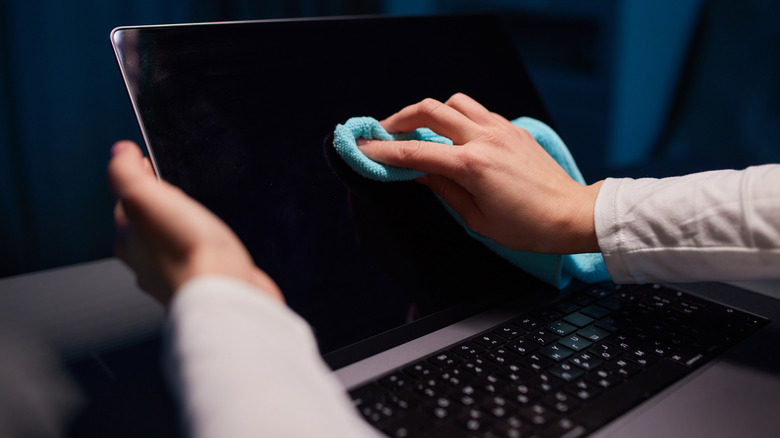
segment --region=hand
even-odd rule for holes
[[[139,285],[153,296],[165,304],[169,302],[176,290],[189,280],[202,274],[214,274],[234,277],[254,285],[279,301],[284,302],[281,291],[269,276],[255,266],[247,250],[228,226],[216,216],[176,187],[157,179],[148,160],[144,158],[138,146],[128,140],[114,144],[108,170],[109,178],[114,192],[118,199],[115,211],[115,220],[118,232],[117,256],[136,272]]]
[[[465,94],[455,94],[445,104],[429,98],[407,107],[380,123],[391,133],[408,132],[421,127],[427,127],[453,141],[454,146],[422,141],[394,141],[361,140],[358,147],[371,159],[390,165],[412,168],[429,174],[417,180],[429,187],[463,218],[470,229],[492,239],[503,246],[517,250],[550,253],[598,252],[593,210],[601,182],[588,186],[582,185],[572,179],[527,131],[517,127],[500,115],[491,112]]]

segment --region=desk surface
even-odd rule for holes
[[[164,308],[140,290],[137,286],[132,272],[114,257],[93,262],[13,277],[0,279],[0,325],[31,331],[49,341],[57,349],[67,354],[81,354],[88,351],[133,341],[158,331],[164,320]],[[780,299],[780,280],[734,282],[730,284]]]
[[[41,338],[66,356],[83,354],[94,349],[108,348],[115,345],[130,342],[157,332],[164,321],[164,310],[162,306],[142,292],[135,283],[134,275],[118,259],[111,258],[104,260],[7,278],[0,280],[0,326],[6,329],[21,330]]]

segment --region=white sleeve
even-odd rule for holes
[[[359,416],[340,385],[321,359],[310,328],[298,315],[250,285],[230,278],[204,275],[188,282],[177,293],[171,307],[170,322],[170,344],[176,388],[183,404],[185,419],[192,435],[198,437],[293,437],[316,436],[360,437],[371,436],[370,429]]]
[[[640,283],[662,281],[718,281],[780,278],[780,165],[763,165],[739,171],[731,170],[707,172],[665,179],[607,179],[600,189],[594,212],[597,237],[609,273],[616,283]]]

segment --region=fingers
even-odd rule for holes
[[[494,113],[492,113],[474,99],[462,93],[456,93],[445,102],[445,105],[455,109],[459,112],[467,117],[474,122],[480,125],[487,125],[495,122]]]
[[[140,149],[135,143],[128,141],[120,141],[115,144],[112,149],[112,157],[108,166],[108,173],[110,182],[115,195],[121,199],[127,191],[130,188],[137,184],[141,181],[154,180],[153,172],[150,165],[146,162]]]
[[[369,159],[389,165],[409,168],[429,173],[451,176],[461,167],[458,156],[458,150],[452,146],[440,143],[414,140],[408,141],[392,141],[364,140],[359,145],[360,149]]]
[[[383,127],[389,132],[409,132],[422,127],[426,127],[441,135],[449,138],[457,145],[461,145],[474,138],[477,133],[479,126],[465,115],[452,107],[433,99],[426,99],[418,103],[407,107],[389,117],[382,122]]]

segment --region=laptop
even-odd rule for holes
[[[443,100],[460,91],[505,117],[532,116],[555,127],[500,19],[482,15],[431,17],[355,17],[122,27],[111,32],[113,46],[156,173],[210,208],[236,231],[258,264],[278,282],[291,308],[312,324],[323,357],[354,400],[355,406],[380,436],[764,436],[780,431],[780,350],[777,346],[780,301],[723,284],[621,286],[572,284],[561,292],[516,268],[468,236],[427,189],[413,182],[379,183],[355,175],[330,146],[333,127],[353,116],[385,117],[428,96]]]

